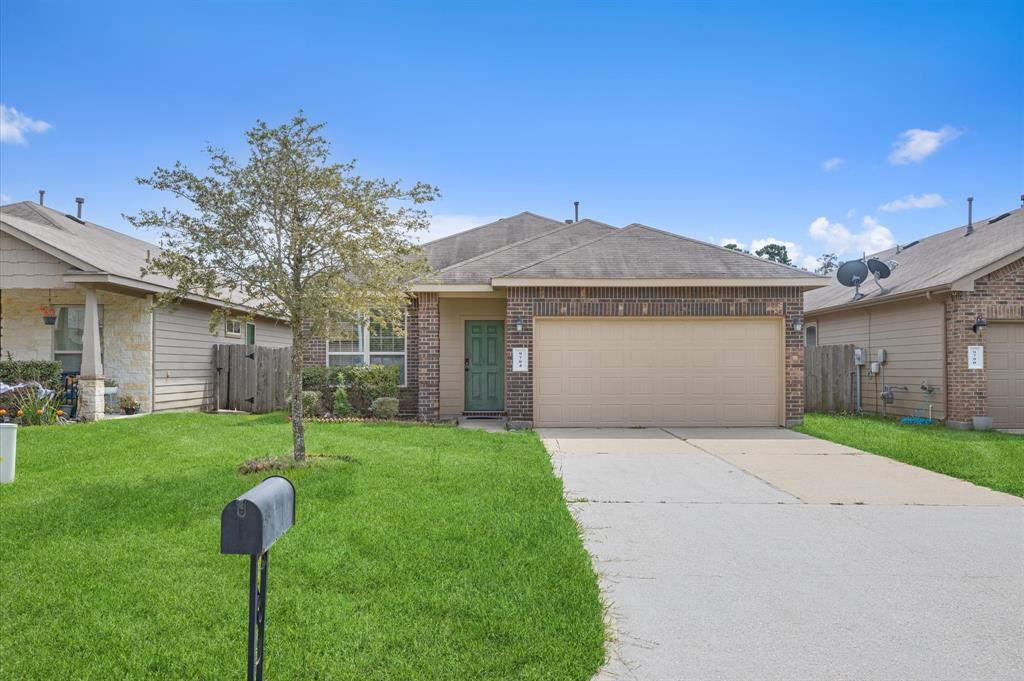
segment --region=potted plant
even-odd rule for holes
[[[57,320],[57,313],[55,308],[51,305],[47,304],[48,305],[39,306],[38,310],[42,316],[44,324],[51,326],[55,325]]]
[[[122,410],[125,415],[132,415],[137,413],[140,403],[136,398],[130,395],[126,394],[119,399],[119,404]]]

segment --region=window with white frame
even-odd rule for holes
[[[85,330],[85,305],[68,305],[57,307],[57,320],[53,330],[53,355],[55,360],[61,362],[64,372],[71,373],[79,373],[81,369],[83,346],[83,338]],[[101,355],[103,344],[103,305],[97,305],[97,312],[100,331]]]
[[[368,325],[349,324],[341,328],[328,340],[327,355],[327,365],[333,367],[367,364],[396,365],[399,367],[399,385],[406,387],[406,340],[404,335],[399,335],[393,325],[376,323]]]
[[[242,332],[242,320],[233,318],[225,318],[225,336],[232,337],[240,337]]]

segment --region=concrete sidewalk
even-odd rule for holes
[[[616,429],[586,430],[540,429],[595,563],[615,626],[611,660],[601,679],[769,681],[773,679],[998,680],[1024,677],[1024,646],[1020,643],[1024,618],[1024,500],[781,429]]]

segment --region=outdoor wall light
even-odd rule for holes
[[[979,334],[981,330],[987,326],[987,322],[979,312],[976,318],[975,322],[972,326],[972,330],[975,334]]]
[[[520,316],[516,320],[515,325],[517,333],[518,332],[522,332],[523,330],[523,320]]]
[[[792,329],[797,332],[801,332],[804,326],[803,319],[798,317],[793,320],[792,325]]]

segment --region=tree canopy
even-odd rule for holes
[[[289,122],[274,128],[260,120],[246,135],[250,156],[242,164],[220,147],[206,146],[210,173],[200,176],[178,161],[172,168],[158,167],[149,178],[138,178],[139,183],[167,193],[189,209],[144,210],[126,219],[136,227],[160,231],[160,250],[152,257],[143,273],[158,273],[177,281],[177,288],[158,297],[160,305],[173,305],[190,293],[231,302],[215,306],[211,319],[211,330],[226,316],[266,315],[287,324],[292,332],[292,414],[296,458],[304,458],[301,388],[302,353],[311,336],[327,336],[348,324],[374,322],[400,327],[408,300],[406,284],[429,270],[414,240],[415,233],[429,226],[429,214],[420,206],[438,197],[438,188],[419,182],[405,188],[397,181],[363,178],[355,173],[356,162],[331,162],[329,141],[322,134],[324,123],[311,123],[301,111]]]

